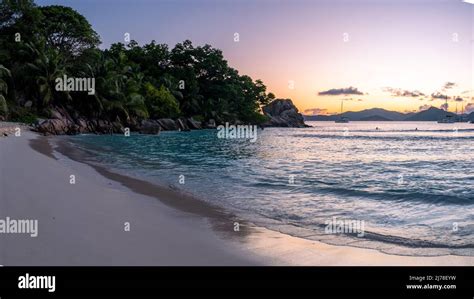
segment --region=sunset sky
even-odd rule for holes
[[[167,1],[149,0],[84,0],[64,1],[36,1],[40,5],[58,4],[72,7],[85,16],[102,38],[104,48],[115,42],[124,42],[124,33],[130,33],[130,37],[142,44],[155,40],[159,43],[167,43],[172,47],[177,43],[189,38],[195,45],[209,44],[222,50],[230,65],[255,79],[261,79],[278,98],[291,98],[300,110],[307,113],[339,113],[341,102],[344,98],[344,110],[359,110],[376,107],[400,111],[417,111],[422,107],[434,106],[439,107],[445,102],[441,95],[450,96],[449,110],[454,111],[457,102],[459,112],[464,104],[474,111],[473,91],[474,87],[473,76],[474,5],[457,0],[371,0],[329,0],[325,1],[309,0],[171,0]],[[236,32],[239,36],[239,41],[234,41]]]

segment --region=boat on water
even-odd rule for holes
[[[349,119],[346,117],[342,117],[339,119],[334,121],[337,123],[349,123]]]
[[[448,111],[448,98],[446,95],[446,101],[445,108],[446,114],[443,119],[438,120],[438,123],[454,123],[456,122],[456,118],[449,114]]]
[[[335,123],[349,123],[349,119],[347,117],[343,117],[342,115],[343,111],[343,99],[341,102],[341,115],[339,119],[335,120]]]
[[[455,123],[456,121],[454,117],[450,115],[446,115],[444,118],[439,120],[438,123]]]

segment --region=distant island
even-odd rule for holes
[[[339,114],[329,115],[304,115],[304,119],[307,121],[334,121],[342,117],[346,117],[351,121],[438,121],[448,116],[452,117],[457,121],[461,122],[474,121],[474,112],[467,114],[457,114],[450,112],[446,112],[445,110],[434,107],[430,107],[429,109],[413,113],[404,113],[377,108],[368,109],[356,112],[350,111]]]

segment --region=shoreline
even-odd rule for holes
[[[89,177],[88,187],[94,188],[96,200],[107,197],[107,203],[95,202],[88,210],[85,206],[81,216],[86,217],[98,206],[106,211],[114,200],[109,198],[111,194],[118,193],[124,195],[121,203],[135,210],[138,217],[146,218],[146,222],[153,221],[143,215],[154,218],[151,209],[143,209],[143,201],[154,205],[153,211],[157,214],[168,214],[167,223],[182,225],[182,222],[201,222],[198,232],[190,230],[191,234],[203,234],[214,241],[206,241],[208,261],[202,264],[194,260],[191,248],[182,251],[182,255],[188,256],[185,261],[171,248],[163,248],[166,244],[153,244],[161,253],[154,253],[158,256],[170,256],[164,259],[157,259],[151,252],[138,263],[125,263],[129,265],[312,265],[316,266],[385,265],[474,265],[474,257],[449,255],[424,257],[414,256],[388,255],[373,249],[326,244],[321,242],[295,237],[254,225],[244,221],[227,211],[213,206],[186,194],[147,182],[110,171],[100,166],[94,166],[69,156],[70,161],[55,157],[52,151],[56,150],[63,156],[65,148],[53,149],[47,138],[30,132],[24,135],[29,144],[23,144],[22,151],[26,145],[32,153],[40,154],[41,160],[64,170],[74,170],[80,178]],[[154,228],[155,231],[172,238],[176,236],[175,232]],[[178,236],[183,241],[188,240],[193,249],[197,240],[189,240],[192,235]],[[94,265],[90,259],[76,261],[78,265]],[[240,232],[234,232],[233,226],[234,222],[240,222]],[[219,258],[215,255],[224,253],[230,253],[230,257],[223,259]],[[109,265],[121,265],[116,258],[111,258]],[[121,240],[110,240],[114,245],[121,246]],[[136,251],[143,251],[144,244],[135,246]],[[90,250],[95,251],[91,243],[78,243],[87,246],[91,246]],[[51,264],[70,265],[58,260]],[[137,256],[137,252],[130,250],[129,255]],[[9,265],[9,261],[3,260],[0,264]],[[80,194],[75,193],[72,197],[81,198]],[[42,171],[39,169],[29,169],[33,172]],[[151,242],[142,237],[145,243]],[[2,179],[2,184],[9,183]],[[68,217],[67,213],[61,217]],[[220,249],[216,254],[216,247]],[[31,265],[26,261],[25,265]]]
[[[243,248],[238,248],[233,241],[217,236],[207,218],[174,209],[151,197],[135,193],[104,177],[88,165],[73,161],[60,156],[54,159],[49,155],[50,151],[46,142],[48,138],[31,132],[24,132],[21,137],[2,138],[0,146],[0,157],[2,161],[0,175],[0,218],[23,219],[38,219],[38,236],[33,238],[20,234],[0,234],[0,239],[3,245],[0,249],[0,265],[11,266],[191,266],[226,266],[260,265],[260,262]],[[70,175],[75,175],[75,184],[70,183]]]
[[[242,237],[249,234],[251,229],[248,223],[238,217],[229,211],[206,202],[199,199],[178,189],[173,189],[170,187],[162,186],[149,182],[145,180],[122,174],[108,169],[104,166],[86,160],[82,152],[69,145],[63,140],[53,140],[56,146],[54,149],[48,141],[37,143],[43,143],[43,146],[36,146],[36,148],[41,149],[43,154],[54,156],[54,152],[58,153],[76,162],[85,164],[93,168],[97,173],[110,180],[115,181],[135,194],[143,195],[155,198],[169,207],[175,209],[209,219],[211,224],[214,229],[226,237]],[[239,232],[229,230],[235,222],[239,222]]]
[[[379,249],[368,245],[358,245],[359,240],[376,244],[377,241],[350,238],[344,235],[333,235],[328,239],[319,239],[310,237],[317,235],[309,229],[289,223],[273,223],[269,218],[261,221],[243,214],[239,216],[238,211],[232,212],[228,207],[217,205],[172,186],[160,185],[156,182],[150,182],[145,178],[124,174],[122,170],[111,170],[106,166],[100,164],[88,158],[89,153],[75,148],[64,139],[52,137],[48,146],[35,145],[38,149],[42,148],[43,153],[56,159],[53,151],[77,162],[86,164],[106,178],[119,183],[132,192],[156,198],[169,207],[207,218],[210,222],[213,229],[223,238],[236,238],[245,243],[245,237],[261,229],[280,233],[287,236],[311,242],[317,242],[337,247],[341,246],[345,247],[371,250],[392,256],[415,257],[435,257],[450,256],[468,257],[472,256],[452,253],[410,254],[384,252],[384,250],[393,247],[405,248],[405,245],[387,243],[379,241]],[[230,231],[231,223],[239,223],[240,232]],[[431,247],[424,247],[425,251],[430,251]],[[31,141],[37,141],[38,144],[44,143],[37,139]],[[432,247],[439,251],[440,247]],[[293,233],[296,229],[300,234]],[[53,150],[51,143],[56,146]],[[372,231],[365,234],[374,234]]]

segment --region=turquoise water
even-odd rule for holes
[[[218,139],[216,130],[204,130],[188,132],[163,132],[159,136],[135,135],[128,137],[117,135],[83,135],[70,138],[75,145],[87,151],[97,161],[123,173],[143,177],[150,181],[170,184],[194,194],[202,199],[227,208],[258,224],[290,234],[329,243],[374,248],[390,253],[413,255],[434,255],[445,254],[474,255],[474,123],[440,124],[429,122],[355,122],[344,124],[329,122],[309,122],[315,127],[302,129],[284,128],[270,128],[258,131],[257,141],[253,143],[244,139]],[[339,233],[329,234],[325,231],[326,223],[333,218],[364,221],[364,237]],[[180,175],[184,175],[184,184],[180,184]]]

